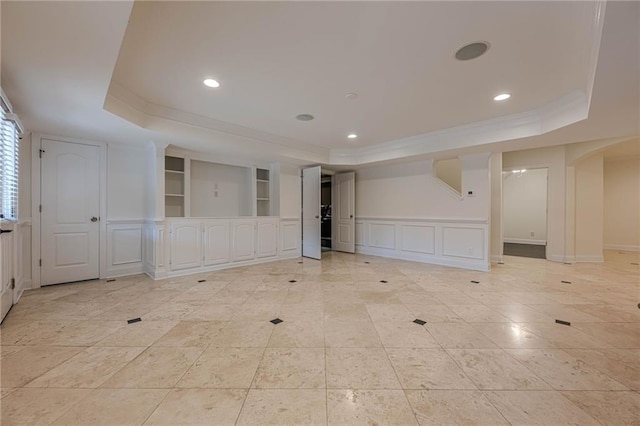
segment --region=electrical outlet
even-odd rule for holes
[[[535,236],[535,232],[533,231],[531,231],[530,234],[531,237],[534,237]]]
[[[474,196],[474,192],[471,190],[469,191],[467,191],[467,196],[470,197]]]

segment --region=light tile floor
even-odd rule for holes
[[[638,254],[606,252],[606,263],[568,265],[512,256],[486,273],[359,255],[324,253],[322,261],[295,259],[158,281],[139,275],[120,279],[54,286],[26,292],[1,326],[1,425],[28,424],[92,425],[359,424],[580,424],[640,425],[640,274]],[[141,317],[143,321],[128,325],[126,319]],[[571,322],[571,326],[555,324],[555,318]],[[278,316],[285,321],[277,325],[268,322]],[[423,326],[412,322],[415,318],[428,322]]]

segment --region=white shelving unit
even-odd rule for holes
[[[256,212],[257,216],[271,216],[270,199],[270,171],[267,169],[256,168]]]
[[[185,189],[186,185],[185,174],[185,159],[177,157],[165,156],[165,217],[185,217]]]

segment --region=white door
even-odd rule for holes
[[[176,270],[200,267],[202,264],[202,241],[201,239],[202,231],[200,223],[186,222],[176,222],[171,227],[171,270]]]
[[[265,219],[261,220],[258,220],[257,245],[257,258],[276,256],[277,254],[278,228],[278,223],[276,219]]]
[[[237,220],[233,222],[233,261],[250,260],[255,257],[255,230],[256,225],[254,220]]]
[[[333,177],[332,192],[332,213],[333,227],[332,250],[354,253],[355,251],[355,175],[353,171],[348,173],[337,174]]]
[[[42,140],[41,179],[41,257],[42,261],[41,272],[42,285],[93,279],[99,278],[99,214],[100,210],[99,193],[99,148],[95,146],[48,140]]]
[[[230,259],[230,225],[229,221],[212,220],[214,221],[204,221],[204,265],[207,266],[224,263],[228,263]]]
[[[8,224],[2,228],[3,231],[0,235],[0,301],[1,305],[0,314],[0,321],[2,321],[9,311],[13,303],[13,291],[12,287],[13,269],[13,235],[9,224]]]
[[[303,169],[302,212],[302,255],[308,257],[321,260],[321,222],[320,218],[321,210],[321,166],[314,167]]]

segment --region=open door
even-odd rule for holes
[[[320,206],[321,204],[321,167],[317,166],[302,170],[302,236],[303,241],[302,246],[302,256],[321,260],[321,222],[320,218],[321,210]]]
[[[355,176],[354,172],[336,174],[333,178],[333,186],[332,190],[333,198],[333,219],[334,223],[333,238],[333,250],[354,253],[355,251]]]

